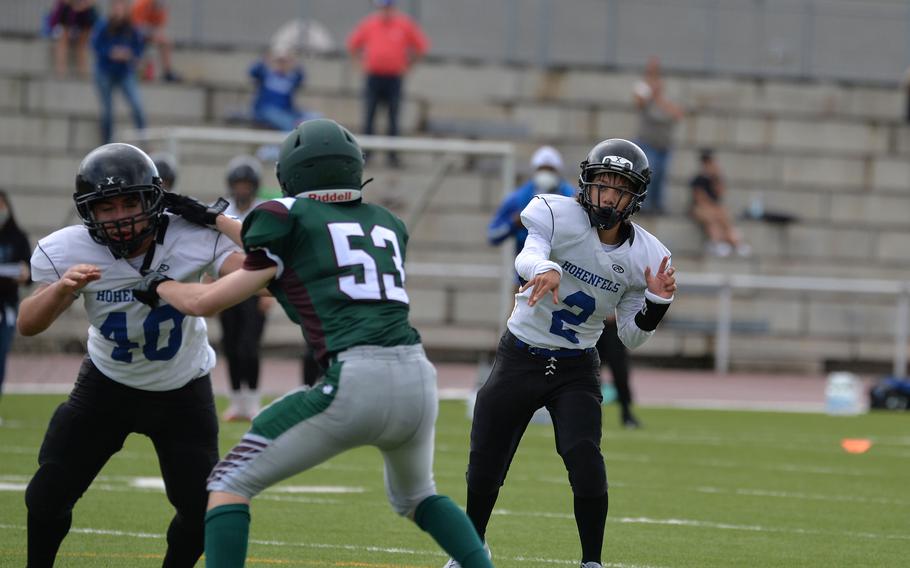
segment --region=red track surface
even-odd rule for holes
[[[821,411],[824,407],[825,378],[821,376],[800,376],[739,373],[720,376],[708,371],[678,370],[635,368],[632,374],[632,385],[636,404],[643,406],[674,406],[708,408],[748,408],[790,411]],[[4,391],[8,393],[25,392],[68,392],[73,383],[81,360],[80,356],[55,354],[45,356],[13,354],[9,357]],[[300,384],[300,363],[292,359],[269,358],[263,361],[261,387],[265,394],[278,395]],[[477,381],[477,367],[469,364],[439,364],[438,368],[440,390],[443,397],[454,398],[465,396]],[[212,374],[216,392],[223,393],[227,391],[226,367],[220,362]]]

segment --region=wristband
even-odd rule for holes
[[[640,329],[647,332],[654,331],[669,308],[670,303],[656,303],[646,298],[645,303],[641,310],[635,315],[635,323]]]

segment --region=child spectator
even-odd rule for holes
[[[302,121],[320,117],[319,114],[295,108],[294,95],[305,83],[305,74],[303,69],[297,62],[292,50],[282,47],[273,47],[267,57],[254,63],[248,72],[256,85],[256,92],[253,104],[252,114],[255,121],[280,131],[291,131]]]
[[[706,246],[706,253],[715,256],[727,256],[734,251],[741,256],[750,256],[752,247],[742,241],[740,233],[733,227],[730,214],[723,202],[726,189],[720,169],[714,158],[713,151],[705,148],[700,154],[699,159],[700,169],[690,183],[692,198],[690,214],[701,226],[709,241]]]
[[[56,75],[60,78],[67,76],[69,64],[69,47],[71,42],[75,40],[77,68],[82,78],[87,78],[89,73],[88,58],[88,43],[98,16],[95,6],[95,0],[57,0],[48,15],[47,25],[55,39],[54,55]]]

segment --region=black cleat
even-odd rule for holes
[[[641,424],[632,414],[629,415],[622,418],[622,426],[626,429],[632,430],[633,429],[638,429],[643,428]]]

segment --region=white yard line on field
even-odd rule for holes
[[[815,535],[829,535],[861,538],[891,540],[905,540],[910,541],[910,534],[888,534],[868,532],[833,531],[787,527],[768,527],[757,525],[744,525],[687,519],[657,519],[645,517],[613,517],[606,519],[611,523],[680,526],[724,530]],[[493,515],[572,519],[576,518],[573,514],[544,512],[521,512],[504,509],[500,510],[494,510]]]
[[[910,506],[910,500],[882,497],[837,494],[811,493],[753,488],[726,488],[711,486],[680,486],[675,490],[710,494],[729,495],[747,497],[767,497],[809,501],[862,503],[892,506]],[[340,499],[309,497],[295,497],[299,494],[357,494],[366,492],[365,487],[351,486],[300,486],[293,485],[272,487],[256,499],[317,504],[339,504],[345,502]],[[118,492],[147,491],[164,492],[163,479],[155,477],[108,476],[98,476],[95,483],[91,485],[90,490]],[[0,491],[24,491],[31,475],[0,475]],[[566,479],[562,477],[541,477],[513,476],[512,481],[528,481],[558,484],[566,484]],[[610,482],[610,488],[637,489],[652,489],[658,487],[632,482]]]
[[[420,550],[396,547],[385,547],[344,544],[314,543],[289,542],[285,541],[250,539],[249,543],[266,546],[300,548],[328,550],[342,550],[352,552],[364,552],[390,554],[412,555],[442,557],[446,555],[438,550]],[[90,535],[113,536],[144,539],[165,539],[165,534],[89,528],[71,528],[70,533]],[[501,558],[516,561],[540,564],[577,565],[578,559],[559,559],[521,556],[509,557],[497,556]],[[659,566],[618,563],[605,563],[604,568],[665,568]],[[0,530],[26,530],[26,526],[18,525],[0,524]]]
[[[910,501],[891,498],[882,498],[835,494],[818,494],[772,490],[735,488],[731,489],[706,486],[693,488],[699,493],[714,494],[769,497],[784,498],[790,500],[808,500],[828,502],[834,501],[843,502],[867,503],[884,505],[905,506],[910,505]]]

